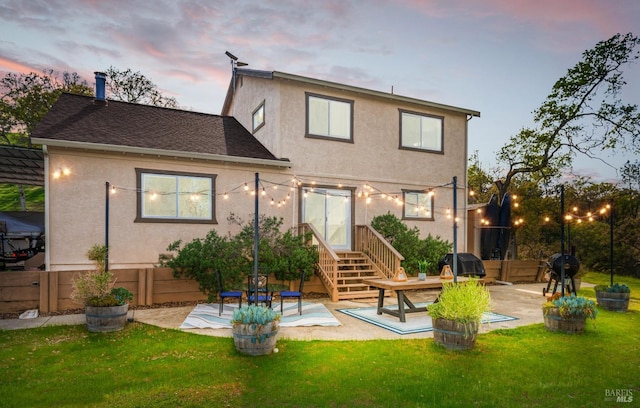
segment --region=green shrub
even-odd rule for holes
[[[476,279],[469,279],[468,281],[459,283],[445,282],[441,293],[436,302],[428,307],[428,313],[433,319],[442,318],[464,323],[479,322],[483,314],[489,310],[491,302],[489,291]]]
[[[268,307],[254,305],[246,306],[246,305],[234,310],[231,322],[232,324],[236,323],[243,324],[257,324],[264,325],[270,322],[280,320],[280,314]]]
[[[630,288],[625,284],[614,283],[613,285],[596,285],[593,289],[597,292],[620,293],[630,293]]]
[[[86,257],[93,261],[96,269],[76,276],[72,279],[72,288],[71,299],[77,303],[87,306],[114,306],[123,305],[133,299],[132,293],[127,289],[122,287],[114,288],[115,280],[113,275],[110,271],[106,271],[106,264],[107,248],[105,245],[95,244],[87,252]]]
[[[420,239],[418,227],[410,228],[393,214],[388,213],[383,215],[372,218],[371,227],[382,235],[404,258],[402,265],[408,273],[415,274],[419,269],[419,262],[424,260],[434,267],[431,269],[427,268],[429,273],[438,274],[437,267],[438,263],[445,255],[451,251],[452,247],[451,243],[443,240],[438,236],[434,237],[430,234],[424,239]]]
[[[558,308],[560,316],[566,318],[587,317],[595,320],[597,315],[596,305],[594,301],[581,296],[570,295],[562,296],[561,293],[556,293],[543,304],[543,312],[546,316],[551,308]]]
[[[183,276],[196,280],[201,291],[208,296],[209,301],[214,301],[217,295],[218,287],[216,271],[221,271],[224,290],[242,288],[249,274],[253,272],[254,260],[254,222],[246,223],[232,213],[228,218],[229,222],[240,226],[240,232],[234,236],[220,236],[215,230],[211,230],[204,239],[196,238],[184,245],[179,239],[168,246],[166,250],[178,252],[174,257],[161,257],[159,264],[173,269],[175,277]],[[259,231],[259,244],[258,249],[259,267],[263,273],[272,274],[279,280],[299,280],[304,270],[309,278],[315,270],[318,260],[317,248],[308,244],[311,240],[311,233],[304,235],[294,235],[292,231],[281,232],[283,220],[276,217],[260,216],[258,221]]]

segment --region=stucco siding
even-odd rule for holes
[[[226,221],[231,212],[248,222],[252,219],[254,211],[254,197],[242,187],[246,182],[252,191],[256,170],[245,166],[128,155],[100,154],[54,149],[48,149],[49,175],[59,168],[70,168],[70,174],[55,180],[49,179],[49,187],[46,192],[49,209],[47,232],[47,248],[50,270],[82,270],[92,267],[84,255],[93,244],[101,244],[105,242],[106,181],[116,188],[116,194],[109,194],[109,226],[110,266],[114,269],[148,267],[157,264],[159,255],[166,252],[168,244],[179,239],[188,242],[195,238],[202,238],[213,228],[223,235],[234,228]],[[215,214],[218,224],[144,223],[136,222],[136,168],[195,173],[216,174]],[[291,205],[271,208],[266,212],[284,219],[286,229],[293,225],[293,213]],[[285,171],[272,171],[265,168],[260,170],[261,178],[278,182],[290,180],[291,176]],[[270,206],[269,198],[265,197],[260,199],[261,211]],[[224,198],[224,192],[229,192],[228,199]],[[277,193],[270,193],[275,199]]]

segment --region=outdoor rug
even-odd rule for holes
[[[323,304],[319,303],[302,302],[302,315],[298,315],[298,302],[289,302],[284,304],[284,312],[279,325],[281,327],[310,326],[340,326],[340,323]],[[216,303],[212,304],[197,304],[179,328],[183,329],[208,328],[230,328],[232,327],[230,322],[233,312],[239,306],[236,304],[224,304],[223,313],[219,317],[219,304]],[[280,313],[280,305],[273,302],[273,309]]]
[[[428,332],[433,330],[432,321],[431,317],[425,312],[419,313],[411,313],[405,314],[406,318],[406,322],[400,322],[399,318],[387,314],[377,315],[377,307],[362,307],[364,308],[336,309],[339,311],[353,317],[402,335],[423,332]],[[516,320],[518,318],[490,312],[485,312],[480,323],[492,323]],[[417,303],[415,307],[423,307],[429,305],[426,303]],[[384,306],[392,310],[397,310],[397,305]]]

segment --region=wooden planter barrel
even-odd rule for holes
[[[448,319],[438,318],[433,320],[433,324],[434,338],[435,342],[451,350],[466,350],[474,347],[479,327],[479,322],[461,323]]]
[[[586,316],[584,317],[567,318],[560,316],[559,309],[557,308],[550,308],[546,314],[544,314],[544,324],[548,331],[556,331],[566,333],[581,333],[584,331],[586,323]]]
[[[630,293],[623,293],[603,292],[597,291],[596,294],[597,302],[598,306],[600,306],[610,311],[627,311],[629,305]]]
[[[233,323],[232,329],[235,346],[240,353],[250,355],[263,355],[270,354],[274,349],[276,344],[278,329],[278,321],[273,321],[264,325],[254,324],[249,324]]]
[[[124,305],[104,307],[88,306],[85,307],[85,312],[88,331],[93,332],[110,332],[122,330],[126,323],[129,304],[128,303]]]

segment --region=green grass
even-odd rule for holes
[[[630,312],[618,313],[600,309],[595,327],[589,322],[585,334],[575,335],[548,332],[541,324],[480,334],[475,349],[465,352],[448,351],[434,344],[433,339],[357,341],[298,341],[283,339],[278,340],[279,353],[259,357],[243,356],[236,352],[231,338],[208,337],[130,322],[122,332],[102,334],[87,332],[85,326],[65,326],[0,332],[0,407],[62,406],[129,407],[149,406],[158,407],[234,407],[257,406],[284,407],[470,407],[549,407],[554,406],[599,407],[617,404],[605,400],[607,390],[632,389],[635,406],[640,399],[640,291],[633,288]],[[628,278],[637,286],[638,279]]]
[[[0,184],[0,211],[22,211],[18,186],[11,184]],[[25,185],[24,187],[26,206],[26,211],[44,211],[44,187],[30,186]]]

